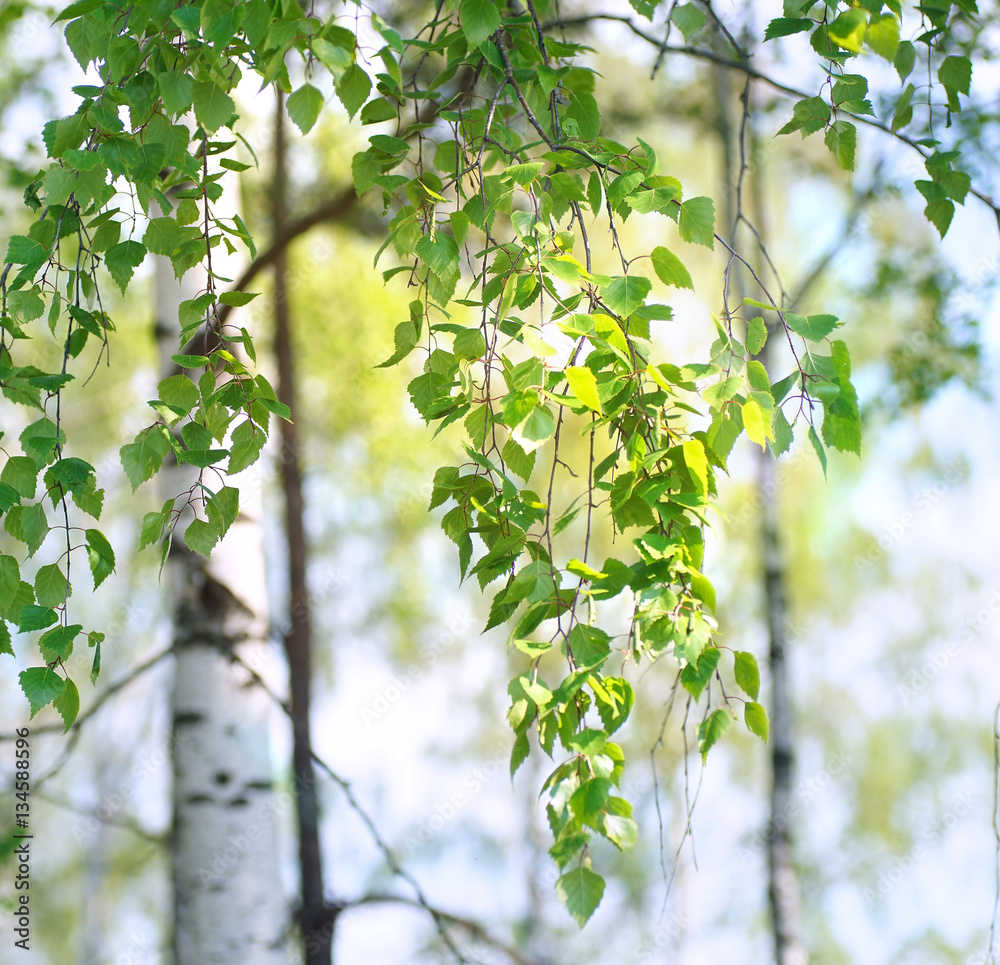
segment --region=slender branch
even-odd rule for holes
[[[661,41],[645,31],[630,18],[623,15],[598,13],[549,22],[546,26],[585,27],[596,21],[619,22],[626,26],[637,36],[661,50],[671,53],[677,53],[743,73],[782,93],[801,99],[807,98],[813,95],[784,83],[758,70],[749,64],[723,56],[712,51],[687,45],[663,45]],[[854,121],[878,130],[906,145],[926,159],[931,153],[914,139],[899,131],[893,131],[890,126],[876,118],[851,113],[840,107],[837,111]],[[1000,231],[1000,206],[987,194],[973,187],[968,191],[993,212]]]
[[[472,938],[501,952],[517,965],[542,965],[537,959],[529,958],[512,945],[490,934],[484,926],[475,920],[440,909],[434,906],[433,910],[439,917],[450,925],[465,929]],[[370,904],[385,903],[400,904],[425,910],[430,910],[430,906],[423,905],[419,901],[409,897],[390,894],[372,893],[339,905],[340,912]]]

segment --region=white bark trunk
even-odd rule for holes
[[[272,700],[232,656],[238,655],[251,667],[260,666],[267,643],[268,618],[260,519],[259,487],[242,488],[240,514],[208,562],[187,550],[178,531],[168,563],[170,598],[174,601],[175,685],[173,694],[174,768],[172,859],[175,906],[174,945],[177,965],[285,965],[288,907],[281,888],[275,818],[278,813],[269,759],[268,724]],[[156,259],[157,330],[164,364],[176,352],[177,312],[180,301],[195,296],[192,271],[182,285],[176,282],[168,259]],[[162,470],[164,497],[186,491],[193,481],[191,467],[172,464]]]

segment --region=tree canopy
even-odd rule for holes
[[[769,729],[756,657],[718,636],[716,589],[704,571],[706,536],[726,464],[740,435],[779,457],[803,434],[826,472],[828,449],[861,455],[861,416],[840,320],[830,312],[803,315],[778,275],[744,195],[753,163],[751,85],[769,86],[789,95],[782,135],[820,136],[842,170],[856,169],[869,127],[919,157],[924,214],[942,238],[969,195],[994,206],[972,179],[964,118],[983,23],[975,4],[788,0],[759,37],[734,33],[710,3],[632,2],[633,14],[566,14],[555,1],[446,0],[392,23],[360,4],[301,6],[297,0],[148,0],[124,6],[102,0],[79,0],[58,13],[71,52],[92,83],[74,87],[78,109],[42,128],[50,164],[23,192],[34,219],[28,233],[9,238],[0,285],[0,389],[33,419],[4,451],[0,496],[9,551],[0,556],[0,653],[13,653],[12,627],[39,650],[37,664],[19,675],[32,714],[52,703],[69,729],[80,710],[79,689],[64,667],[74,648],[92,650],[92,682],[115,653],[102,653],[103,629],[73,622],[72,584],[86,559],[95,589],[116,569],[116,552],[100,523],[104,495],[93,466],[76,455],[62,415],[80,385],[113,363],[116,325],[103,296],[112,286],[124,293],[149,254],[169,258],[178,279],[199,266],[207,272],[205,289],[180,305],[174,373],[161,380],[144,429],[120,447],[121,466],[134,493],[170,459],[197,468],[197,482],[142,518],[140,544],[167,557],[174,539],[207,557],[239,516],[239,490],[227,481],[258,461],[274,420],[294,418],[256,366],[255,333],[230,319],[256,295],[217,270],[220,255],[243,248],[256,266],[264,259],[240,214],[220,214],[227,172],[244,172],[256,158],[232,94],[247,76],[284,92],[288,118],[306,135],[333,93],[355,121],[375,131],[351,163],[355,193],[377,197],[387,221],[377,259],[386,282],[410,292],[409,313],[396,324],[390,367],[417,353],[423,368],[407,387],[412,405],[428,425],[464,427],[463,451],[435,472],[429,508],[445,507],[442,528],[457,550],[462,574],[492,596],[487,629],[504,625],[523,665],[508,683],[512,775],[529,756],[531,731],[555,765],[542,784],[561,901],[581,926],[600,903],[605,885],[588,849],[595,834],[628,852],[638,836],[631,803],[620,791],[625,754],[615,739],[637,699],[625,669],[671,655],[680,667],[674,695],[699,716],[698,745],[703,759],[736,720],[766,742]],[[654,48],[709,60],[744,83],[734,199],[689,195],[644,139],[606,136],[588,49],[575,32],[600,16],[623,21]],[[695,285],[686,263],[700,247],[721,255],[707,350],[695,358],[657,358],[656,329],[676,318],[675,295]],[[822,80],[813,90],[790,89],[757,67],[760,45],[787,45],[789,58],[818,67]],[[649,219],[657,244],[627,249],[619,229],[631,219]],[[59,351],[43,369],[25,346],[54,339]],[[597,535],[615,554],[595,559]]]

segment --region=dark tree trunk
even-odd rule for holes
[[[280,468],[285,507],[289,599],[289,611],[284,637],[290,682],[290,705],[293,728],[293,765],[296,793],[301,881],[300,923],[305,947],[305,965],[330,965],[334,919],[325,903],[319,831],[318,797],[313,767],[310,725],[311,626],[307,584],[307,544],[305,535],[303,487],[296,422],[280,420],[281,457]],[[287,247],[281,247],[274,255],[274,348],[278,372],[276,390],[279,400],[296,412],[294,356],[291,340],[287,277]],[[287,156],[283,98],[279,93],[274,126],[274,179],[272,191],[273,233],[276,238],[282,237],[288,226],[287,189]]]

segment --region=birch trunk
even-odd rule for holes
[[[780,531],[779,488],[773,455],[769,449],[759,452],[757,470],[758,503],[761,507],[761,532],[762,582],[768,635],[771,687],[770,720],[771,794],[768,830],[768,895],[772,921],[776,965],[808,965],[808,955],[802,940],[800,885],[791,836],[789,806],[791,802],[794,744],[786,652],[787,606],[783,554]],[[755,135],[751,117],[736,124],[729,110],[736,97],[729,76],[716,72],[718,127],[726,185],[727,215],[731,245],[737,246],[743,194],[753,198],[755,227],[761,242],[766,236],[762,204],[761,152],[755,150]],[[776,326],[768,326],[768,339],[757,357],[773,380],[774,350],[780,334]],[[733,273],[732,304],[743,304],[744,273],[739,266]],[[742,236],[750,245],[758,242],[745,231]],[[747,142],[740,146],[739,136],[746,136]],[[752,92],[748,86],[743,96],[749,98]],[[737,186],[742,180],[742,191],[738,197]],[[746,152],[749,148],[751,163],[747,163]]]
[[[181,538],[175,540],[167,565],[173,614],[176,673],[172,704],[173,725],[174,817],[171,847],[174,893],[174,948],[176,965],[286,965],[287,908],[281,887],[275,819],[278,812],[268,752],[269,697],[233,657],[238,655],[251,667],[260,665],[267,642],[268,619],[259,508],[243,486],[239,516],[208,562],[186,549]],[[156,259],[157,332],[165,374],[176,345],[178,303],[193,296],[193,271],[178,285],[168,259]],[[164,497],[186,491],[195,480],[190,467],[173,464],[163,468]]]

